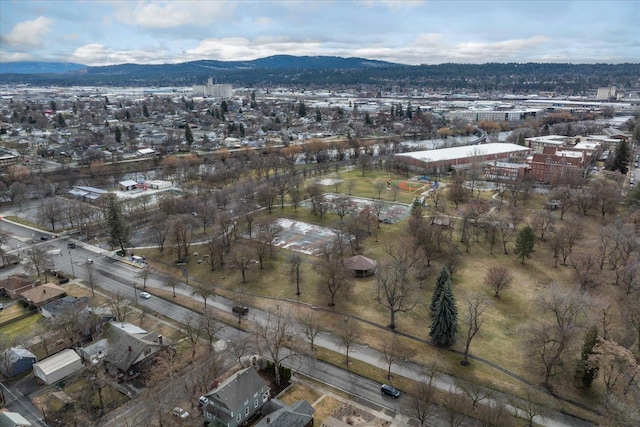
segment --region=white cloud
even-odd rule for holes
[[[321,42],[314,40],[308,40],[296,41],[283,37],[279,38],[263,37],[250,40],[240,37],[232,37],[234,38],[210,39],[203,40],[195,49],[186,50],[184,60],[207,59],[213,59],[226,61],[241,60],[250,60],[279,54],[298,55],[317,55],[319,51],[323,50]]]
[[[34,57],[31,53],[13,52],[9,52],[4,50],[0,50],[0,63],[6,63],[15,62],[40,60],[42,59],[38,57]]]
[[[130,25],[153,29],[174,28],[185,25],[192,26],[199,26],[208,25],[214,22],[230,18],[233,14],[234,3],[227,0],[218,0],[216,1],[145,1],[132,4],[128,2],[115,2],[115,18],[119,21]]]
[[[357,3],[360,3],[367,7],[383,6],[393,10],[411,9],[417,7],[421,6],[426,2],[423,0],[361,0]]]
[[[175,62],[168,56],[167,52],[160,50],[122,50],[116,51],[101,44],[88,44],[75,49],[68,59],[68,61],[94,66],[108,65],[129,63],[144,64],[155,64]]]
[[[26,48],[40,47],[41,43],[41,37],[49,33],[53,24],[53,20],[43,16],[41,16],[33,20],[21,22],[15,25],[7,35],[2,36],[2,41],[8,45],[15,47],[28,47]]]

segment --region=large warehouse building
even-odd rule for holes
[[[450,167],[458,169],[468,168],[475,163],[483,163],[491,161],[509,159],[513,160],[526,158],[530,153],[531,149],[516,144],[504,143],[491,143],[479,145],[464,146],[397,154],[395,156],[396,160],[407,163],[413,167],[427,170],[431,170],[437,168],[444,170]]]

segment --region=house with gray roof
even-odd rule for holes
[[[277,399],[273,399],[265,403],[261,411],[263,418],[253,426],[256,427],[312,427],[314,420],[313,415],[315,411],[311,405],[307,402],[302,400],[289,405],[284,402]]]
[[[0,372],[7,377],[12,378],[25,372],[30,371],[35,363],[37,363],[37,357],[24,347],[10,347],[0,354]]]
[[[219,385],[213,390],[206,394],[208,402],[203,408],[204,417],[206,421],[217,427],[236,427],[244,424],[258,413],[270,397],[270,388],[253,367],[248,367],[237,372]]]
[[[151,363],[157,354],[162,351],[168,349],[171,345],[171,341],[156,332],[150,332],[131,324],[116,321],[110,323],[105,335],[109,343],[109,350],[104,359],[108,367],[127,377],[131,377],[135,376],[146,366]]]

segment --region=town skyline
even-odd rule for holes
[[[72,1],[44,2],[34,1],[0,3],[0,62],[40,61],[45,62],[71,62],[94,66],[129,63],[148,64],[176,63],[206,59],[226,61],[250,60],[276,55],[356,57],[410,65],[450,63],[522,62],[565,63],[620,63],[637,62],[640,57],[640,42],[634,29],[640,13],[640,3],[631,1],[601,2],[564,1],[556,2],[532,1],[521,2],[359,1],[295,1],[283,2],[223,1],[211,2],[190,1],[178,2],[84,2]],[[610,22],[616,22],[615,31],[611,31]]]

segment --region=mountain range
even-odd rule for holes
[[[0,84],[14,84],[70,86],[84,85],[95,86],[190,86],[203,83],[210,77],[217,83],[227,83],[236,86],[262,86],[283,85],[327,87],[338,85],[374,85],[384,89],[422,86],[437,91],[495,92],[530,93],[540,91],[556,91],[568,95],[579,95],[603,86],[614,86],[630,89],[640,89],[640,64],[586,64],[530,63],[446,64],[412,66],[382,61],[359,58],[346,58],[331,56],[301,56],[277,55],[249,61],[227,61],[205,60],[171,64],[126,64],[103,66],[89,66],[73,63],[20,62],[10,63],[0,63]]]

